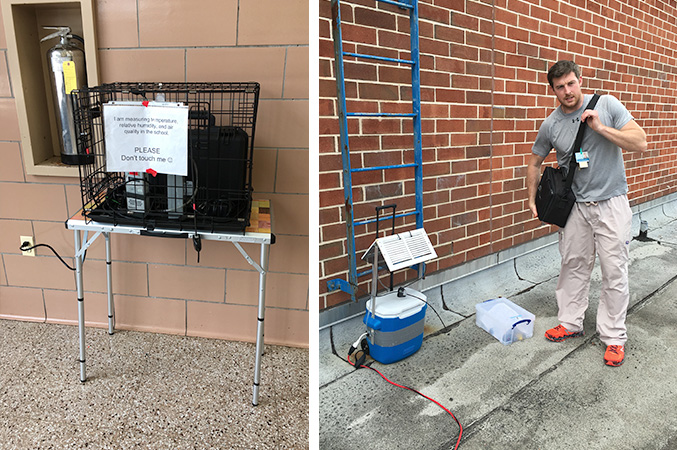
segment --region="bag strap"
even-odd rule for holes
[[[581,121],[574,145],[572,151],[569,164],[569,168],[565,182],[565,187],[570,188],[572,184],[576,166],[575,152],[580,150],[581,146],[583,137],[587,125],[585,121]],[[594,109],[597,102],[600,96],[596,93],[594,93],[592,98],[586,106],[585,110],[590,109]]]

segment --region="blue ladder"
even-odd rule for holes
[[[351,295],[351,300],[355,302],[359,277],[370,274],[372,269],[358,274],[355,244],[355,227],[376,222],[379,219],[373,219],[354,222],[352,173],[407,168],[413,168],[415,185],[415,210],[399,214],[394,218],[416,215],[416,228],[423,228],[423,206],[421,121],[418,11],[418,0],[374,0],[379,2],[397,6],[409,11],[410,35],[410,60],[391,58],[358,53],[344,52],[341,27],[340,0],[332,0],[332,26],[334,43],[335,65],[340,131],[340,141],[343,165],[342,173],[346,213],[347,241],[347,251],[349,259],[349,266],[348,280],[338,279],[328,280],[327,285],[329,291],[341,290]],[[382,113],[348,112],[346,106],[346,94],[344,72],[344,60],[345,56],[370,60],[405,64],[411,66],[412,113]],[[414,153],[414,163],[355,168],[351,168],[348,128],[348,117],[360,117],[413,118]],[[391,220],[384,217],[379,220]],[[419,274],[423,267],[419,267]]]

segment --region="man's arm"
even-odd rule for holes
[[[581,120],[586,121],[588,125],[596,132],[621,148],[631,152],[641,152],[647,150],[647,145],[646,134],[642,128],[633,120],[624,125],[620,130],[604,125],[599,118],[597,110],[585,110],[581,116]]]
[[[528,198],[528,206],[532,213],[534,218],[538,217],[535,201],[536,197],[536,194],[540,178],[540,168],[545,158],[532,153],[527,166],[527,174],[526,179]]]

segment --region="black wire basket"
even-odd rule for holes
[[[157,228],[218,232],[223,231],[242,231],[248,226],[252,200],[252,161],[260,85],[254,82],[244,83],[115,83],[77,90],[71,94],[78,151],[85,163],[79,166],[83,213],[87,221],[142,226],[150,230]],[[186,176],[149,172],[109,172],[106,167],[105,110],[104,105],[146,101],[176,103],[188,108],[187,133],[187,163]]]

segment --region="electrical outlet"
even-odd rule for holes
[[[20,247],[23,247],[26,242],[29,244],[25,247],[30,247],[34,245],[34,240],[32,236],[20,236]],[[22,251],[22,255],[27,256],[36,256],[35,249],[30,249],[32,250]]]

